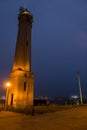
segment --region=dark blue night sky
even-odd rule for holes
[[[77,74],[78,70],[80,72],[81,82],[83,93],[85,95],[87,95],[87,1],[85,0],[0,0],[0,62],[0,94],[4,95],[4,87],[3,82],[7,80],[8,80],[9,74],[11,71],[11,69],[13,62],[17,37],[18,21],[17,19],[19,11],[19,7],[22,6],[29,9],[31,12],[34,18],[34,22],[32,28],[32,70],[35,74],[35,96],[69,96],[75,94],[79,94],[78,84],[77,79]]]

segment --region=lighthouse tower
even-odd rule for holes
[[[10,74],[10,83],[11,85],[8,91],[8,106],[15,108],[22,109],[23,109],[31,105],[33,105],[34,91],[34,75],[31,71],[31,33],[33,18],[31,14],[27,9],[21,8],[20,9],[20,10],[18,18],[19,23],[18,24],[18,32],[16,45],[15,54],[12,70],[12,72]]]

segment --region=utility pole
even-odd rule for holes
[[[80,100],[81,106],[83,104],[82,91],[80,80],[80,74],[81,73],[77,72],[77,76],[78,80],[79,88]]]

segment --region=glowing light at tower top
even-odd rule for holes
[[[26,9],[24,7],[20,7],[20,13],[23,14],[30,14],[30,12]]]

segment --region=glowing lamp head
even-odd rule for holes
[[[6,84],[6,88],[7,86],[8,88],[11,86],[10,82],[7,82]]]

